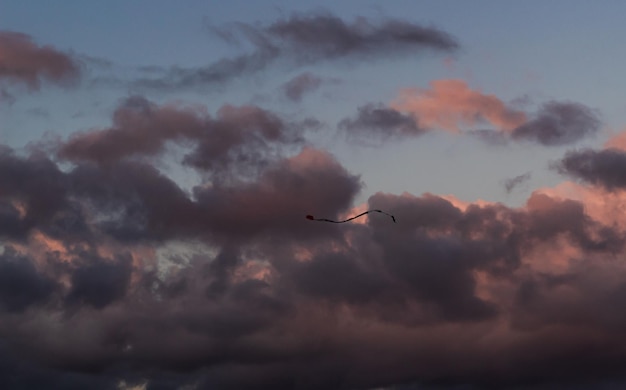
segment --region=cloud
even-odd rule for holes
[[[619,133],[610,138],[604,145],[605,148],[610,148],[622,150],[626,150],[626,131],[623,131]]]
[[[0,80],[4,79],[13,82],[25,83],[30,89],[39,89],[43,80],[59,83],[73,80],[78,77],[80,68],[77,62],[68,55],[50,46],[39,46],[35,44],[30,36],[21,33],[6,31],[0,31]]]
[[[419,127],[414,117],[411,115],[404,114],[392,108],[388,108],[382,105],[369,104],[364,106],[359,107],[356,117],[343,119],[339,124],[339,128],[347,131],[349,135],[357,138],[366,137],[376,137],[384,139],[391,138],[398,138],[423,134],[426,130]]]
[[[286,19],[279,20],[257,31],[261,35],[275,42],[278,46],[288,50],[301,61],[316,61],[322,59],[352,56],[364,57],[384,55],[393,55],[413,53],[417,50],[426,49],[434,49],[448,51],[456,49],[458,45],[454,39],[444,32],[432,27],[423,27],[410,22],[394,19],[390,19],[377,23],[371,22],[364,18],[359,18],[351,23],[347,23],[339,18],[327,13],[294,15]]]
[[[535,116],[527,122],[512,131],[511,136],[515,139],[524,139],[536,142],[548,146],[556,146],[570,144],[576,142],[589,135],[595,134],[600,128],[600,121],[594,112],[583,104],[564,102],[548,102],[542,106]]]
[[[322,82],[322,79],[312,74],[307,72],[308,73],[303,73],[293,78],[283,85],[283,91],[286,96],[291,100],[295,102],[299,102],[305,94],[309,93],[315,90],[319,87]]]
[[[626,152],[618,149],[611,148],[597,151],[589,149],[568,152],[563,159],[558,162],[555,166],[560,172],[589,183],[600,186],[612,191],[621,189],[626,187],[626,178],[623,173],[626,167]]]
[[[424,27],[412,22],[395,19],[385,19],[377,22],[361,17],[350,23],[327,12],[315,13],[294,14],[289,17],[264,25],[237,23],[224,27],[209,26],[210,31],[231,44],[235,43],[252,48],[251,52],[232,58],[225,58],[200,68],[182,68],[176,67],[166,70],[162,77],[154,78],[146,78],[138,81],[138,85],[156,88],[177,88],[225,82],[239,76],[261,71],[276,63],[281,63],[294,68],[323,61],[373,60],[403,57],[419,54],[426,50],[449,52],[456,50],[459,46],[455,39],[445,32],[433,27]]]
[[[116,108],[111,127],[75,134],[49,148],[20,153],[3,146],[0,153],[0,233],[0,336],[0,384],[6,387],[109,388],[139,386],[150,388],[366,388],[414,385],[436,388],[441,386],[510,387],[537,384],[568,385],[587,381],[594,384],[608,377],[626,382],[620,366],[626,355],[619,347],[619,332],[626,324],[624,311],[626,267],[618,260],[626,247],[626,224],[616,222],[622,200],[616,190],[605,203],[603,191],[590,186],[579,200],[546,190],[534,192],[520,208],[486,202],[464,203],[449,196],[375,193],[365,204],[353,206],[363,183],[330,153],[299,143],[301,128],[260,107],[225,105],[211,116],[201,107],[155,103],[133,96]],[[401,136],[420,133],[414,117],[383,106],[363,106],[357,117],[343,126]],[[187,191],[158,166],[172,141],[186,150],[186,164],[206,176]],[[383,215],[370,215],[356,224],[327,224],[308,221],[305,214],[334,218],[368,208],[382,209],[399,217],[395,224]],[[239,169],[257,167],[251,175],[241,175]],[[199,164],[188,161],[198,151]]]
[[[579,103],[550,101],[542,105],[536,113],[527,113],[511,107],[494,95],[487,95],[478,90],[473,90],[462,80],[444,80],[431,81],[429,89],[407,88],[400,91],[400,96],[391,103],[389,107],[368,105],[360,108],[356,119],[344,119],[339,126],[354,131],[358,129],[369,130],[366,134],[386,138],[391,134],[398,136],[413,136],[422,134],[424,131],[437,129],[457,133],[465,133],[476,136],[493,145],[506,144],[508,140],[524,140],[547,146],[558,146],[575,143],[588,136],[594,135],[600,129],[601,121],[593,110]],[[492,128],[476,128],[485,124]]]
[[[248,180],[197,186],[190,195],[149,164],[122,157],[105,165],[79,160],[66,170],[57,170],[51,160],[5,152],[0,171],[14,178],[15,188],[2,194],[2,200],[13,205],[12,218],[21,222],[39,202],[38,193],[46,189],[21,179],[46,167],[42,174],[53,176],[60,199],[43,208],[47,217],[37,219],[19,236],[7,236],[0,266],[15,280],[0,287],[0,332],[7,337],[1,356],[13,356],[18,349],[25,362],[15,373],[15,383],[30,383],[41,375],[52,385],[86,383],[93,388],[110,388],[112,383],[147,383],[146,387],[175,388],[195,384],[200,388],[250,388],[283,387],[366,388],[414,383],[435,385],[439,383],[510,386],[538,379],[551,383],[574,383],[610,374],[620,379],[619,363],[625,354],[607,347],[606,329],[620,329],[626,319],[617,308],[624,297],[622,278],[626,269],[612,259],[625,248],[626,232],[592,217],[581,202],[535,192],[521,208],[510,208],[500,204],[464,204],[430,194],[420,196],[377,193],[369,199],[367,207],[383,209],[399,216],[397,225],[374,214],[363,224],[333,225],[306,221],[305,213],[332,217],[348,211],[362,183],[326,152],[306,147],[293,156],[279,158]],[[158,249],[175,242],[200,245],[198,253],[174,264],[152,252],[138,252],[143,245]],[[34,256],[34,246],[20,243],[54,231],[65,255],[50,244],[43,257]],[[75,242],[72,224],[48,224],[78,207],[72,215],[88,227],[89,240]],[[585,363],[587,370],[569,371],[568,366]]]
[[[115,111],[113,117],[113,125],[109,128],[74,134],[59,147],[58,154],[61,158],[73,161],[92,161],[102,164],[109,164],[125,159],[141,157],[155,157],[164,153],[168,142],[173,142],[182,145],[191,145],[192,150],[188,152],[184,158],[184,163],[203,170],[216,176],[233,173],[239,167],[244,171],[257,168],[268,163],[272,156],[276,157],[281,146],[301,144],[303,131],[312,125],[311,121],[296,123],[286,122],[273,113],[255,106],[238,106],[224,105],[218,111],[214,119],[202,108],[197,106],[169,105],[159,106],[140,96],[133,96],[124,101]]]
[[[399,97],[390,106],[398,111],[411,113],[417,117],[420,127],[429,128],[439,128],[453,132],[459,132],[462,126],[474,126],[481,123],[487,123],[502,129],[509,130],[517,127],[526,121],[526,113],[510,108],[496,96],[483,94],[481,91],[473,90],[462,80],[438,80],[430,82],[430,89],[421,89],[411,88],[402,90]]]
[[[526,182],[531,179],[531,174],[530,172],[526,172],[526,173],[519,175],[509,179],[505,180],[504,185],[507,193],[511,193],[514,188]]]
[[[118,259],[113,262],[95,258],[87,260],[84,257],[80,259],[86,263],[82,264],[73,271],[71,277],[71,288],[67,294],[67,298],[68,303],[80,303],[92,306],[97,309],[101,309],[116,300],[123,298],[126,293],[130,280],[132,263],[128,257]]]
[[[0,256],[0,305],[2,309],[11,312],[19,312],[24,310],[31,305],[42,304],[51,298],[52,293],[56,290],[57,285],[56,281],[38,272],[31,260],[20,255],[10,248],[5,250]]]

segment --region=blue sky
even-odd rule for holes
[[[111,111],[123,97],[139,92],[158,102],[180,99],[215,107],[226,101],[236,104],[257,103],[290,115],[309,114],[325,120],[328,126],[316,140],[332,150],[349,169],[362,175],[367,186],[362,199],[377,191],[454,194],[467,201],[482,199],[518,204],[524,201],[532,188],[555,184],[560,179],[545,168],[552,155],[559,156],[562,148],[526,147],[492,148],[465,138],[436,136],[405,141],[408,145],[391,144],[383,148],[360,147],[339,140],[334,133],[337,122],[363,103],[390,101],[403,87],[426,87],[430,81],[440,79],[463,79],[473,88],[495,95],[506,102],[524,98],[536,105],[551,100],[576,101],[597,110],[603,121],[603,128],[596,138],[582,141],[592,145],[604,142],[610,131],[621,131],[626,120],[620,85],[623,27],[620,16],[626,6],[618,1],[602,6],[583,1],[504,3],[496,1],[391,1],[384,4],[361,2],[213,2],[191,1],[175,6],[168,1],[87,3],[70,1],[61,3],[3,2],[1,20],[5,29],[26,33],[42,44],[48,44],[82,58],[88,57],[111,62],[106,74],[123,77],[137,67],[195,67],[237,54],[238,48],[230,46],[211,34],[207,26],[223,26],[233,22],[265,23],[294,12],[327,10],[349,20],[358,16],[401,18],[437,27],[455,37],[462,47],[451,55],[426,53],[414,57],[336,66],[321,64],[315,70],[341,83],[327,86],[296,106],[276,98],[276,90],[290,76],[300,72],[270,69],[234,85],[197,91],[139,91],[131,85],[101,82],[92,87],[90,78],[102,70],[87,61],[85,81],[78,89],[51,88],[34,93],[20,93],[17,102],[10,107],[3,107],[3,135],[11,145],[24,145],[48,131],[65,136],[72,132],[106,125]],[[502,191],[501,180],[532,171],[531,185],[507,195]],[[437,177],[420,168],[434,163],[439,167]],[[446,67],[443,60],[454,57],[454,64]]]

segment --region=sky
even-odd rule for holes
[[[626,105],[623,72],[626,3],[619,1],[384,1],[160,1],[56,2],[4,0],[0,5],[0,388],[17,389],[199,390],[204,389],[608,389],[624,387],[626,275]],[[375,208],[394,215],[397,222],[376,212],[342,225],[313,221],[304,216],[340,220]]]

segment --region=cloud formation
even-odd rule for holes
[[[256,40],[268,40],[284,51],[289,52],[299,60],[306,62],[351,56],[362,57],[385,55],[406,55],[422,49],[432,49],[448,51],[456,49],[458,45],[456,41],[446,33],[433,27],[423,27],[415,23],[394,19],[389,19],[378,23],[369,21],[365,18],[359,18],[351,23],[346,22],[339,18],[327,13],[319,14],[296,14],[286,19],[279,20],[269,25],[256,30]],[[253,29],[252,25],[247,27]]]
[[[611,191],[626,188],[626,151],[610,148],[597,151],[597,150],[586,149],[568,152],[563,159],[556,164],[556,168],[562,173],[592,184],[601,186]]]
[[[167,105],[159,106],[140,96],[134,96],[125,100],[114,112],[112,127],[75,134],[65,143],[59,147],[58,156],[73,161],[92,161],[102,164],[109,164],[123,159],[161,155],[169,142],[193,145],[192,149],[184,156],[184,163],[211,173],[218,174],[237,171],[240,167],[242,172],[269,163],[269,156],[277,156],[279,147],[302,143],[302,132],[313,124],[310,120],[299,123],[288,123],[273,113],[255,106],[221,106],[214,119],[204,109],[197,106]]]
[[[376,107],[372,105],[361,107],[356,119],[345,119],[340,124],[340,128],[349,129],[352,133],[385,138],[392,134],[399,136],[417,136],[428,130],[443,130],[458,134],[465,133],[474,135],[492,144],[503,144],[510,140],[523,140],[547,146],[560,146],[575,143],[586,137],[596,134],[600,129],[601,121],[593,110],[579,103],[551,101],[544,104],[534,113],[529,113],[512,108],[494,95],[487,95],[478,90],[473,90],[462,80],[445,80],[432,81],[429,89],[407,88],[400,91],[400,96],[392,102],[388,108],[381,106]]]
[[[530,172],[526,172],[526,173],[519,175],[509,179],[505,180],[504,185],[507,193],[511,193],[514,188],[526,182],[531,179],[531,174]]]
[[[8,31],[0,31],[0,80],[22,83],[26,85],[31,89],[39,89],[43,80],[60,83],[76,79],[79,74],[79,64],[68,55],[50,46],[39,46],[26,34]]]
[[[357,115],[353,118],[347,118],[342,120],[339,124],[339,128],[348,132],[349,135],[355,137],[372,137],[384,139],[395,138],[420,135],[426,131],[425,129],[418,127],[417,121],[412,115],[402,113],[392,108],[388,108],[382,105],[369,104],[364,106],[359,107]]]
[[[619,366],[626,352],[606,347],[616,339],[607,336],[607,329],[619,329],[626,319],[617,308],[624,299],[622,278],[626,270],[615,258],[626,246],[626,229],[587,212],[585,203],[536,191],[521,208],[512,208],[499,204],[469,204],[431,194],[419,196],[377,193],[364,206],[383,209],[399,216],[397,225],[378,215],[367,216],[366,223],[339,225],[313,223],[303,218],[307,213],[331,217],[349,212],[362,183],[327,152],[308,147],[287,156],[264,151],[268,164],[247,179],[199,183],[189,194],[148,161],[129,156],[163,154],[163,142],[183,136],[192,151],[206,139],[197,135],[219,121],[264,131],[277,128],[269,112],[238,108],[213,118],[133,98],[114,112],[114,127],[94,132],[95,145],[129,144],[129,149],[92,159],[68,148],[90,133],[78,134],[59,146],[73,162],[62,170],[53,157],[41,152],[24,156],[4,147],[0,156],[0,179],[11,184],[0,193],[0,235],[4,241],[0,262],[0,332],[6,341],[0,349],[0,369],[13,372],[11,387],[44,384],[69,388],[114,388],[123,384],[169,389],[191,386],[198,388],[367,388],[405,384],[440,385],[510,386],[538,382],[567,384],[596,380],[607,375],[623,380]],[[132,143],[116,133],[134,130],[140,134]],[[588,369],[570,371],[581,363]]]
[[[139,85],[157,88],[170,88],[189,87],[224,82],[238,76],[260,71],[279,61],[292,67],[315,64],[322,61],[363,60],[376,60],[412,56],[419,54],[426,50],[449,52],[456,50],[459,46],[455,39],[445,32],[434,27],[425,27],[412,22],[395,19],[385,19],[375,22],[362,17],[350,22],[326,12],[311,13],[295,14],[266,25],[239,23],[224,27],[209,27],[212,32],[227,42],[251,47],[252,51],[233,58],[225,58],[200,68],[191,69],[176,67],[166,70],[162,77],[138,80]]]
[[[455,80],[451,79],[431,81],[429,89],[408,88],[401,91],[399,97],[390,105],[398,111],[411,113],[417,117],[420,125],[425,128],[439,128],[453,132],[459,132],[463,126],[474,126],[478,124],[487,123],[499,129],[510,130],[516,128],[526,121],[526,114],[508,106],[494,95],[487,95],[478,90],[473,90],[462,80]]]
[[[282,88],[286,96],[291,100],[295,102],[299,102],[305,94],[309,93],[315,90],[319,87],[322,82],[322,79],[310,73],[306,72],[293,78],[284,84]]]
[[[511,136],[515,139],[524,139],[532,141],[548,146],[556,146],[570,144],[578,141],[589,135],[595,134],[600,128],[601,123],[596,114],[589,108],[579,103],[561,102],[553,102],[546,103],[542,106],[533,118],[520,126],[513,129]]]
[[[623,220],[626,152],[618,148],[570,151],[556,166],[563,173],[583,181],[584,185],[569,183],[580,193],[576,197],[559,187],[536,190],[519,208],[491,202],[464,202],[451,196],[376,193],[360,205],[355,203],[364,183],[332,154],[307,144],[306,130],[317,123],[313,118],[295,122],[260,106],[223,104],[211,114],[204,106],[179,103],[157,104],[142,96],[130,96],[114,110],[110,124],[24,150],[0,147],[0,388],[105,389],[247,389],[498,388],[597,387],[609,379],[618,386],[625,384],[626,268],[622,258],[626,245],[626,224]],[[599,131],[597,113],[578,103],[547,102],[534,113],[522,111],[459,80],[438,80],[426,89],[406,90],[393,105],[365,104],[338,125],[351,136],[402,139],[438,130],[553,146],[572,143]],[[284,61],[295,67],[323,61],[356,61],[409,55],[426,50],[452,51],[458,44],[442,31],[392,19],[375,22],[360,18],[350,23],[326,13],[293,15],[266,25],[239,24],[216,33],[251,47],[253,52],[200,69],[173,69],[168,78],[153,81],[163,86],[222,81]],[[284,92],[296,101],[319,84],[320,78],[303,72],[284,86]],[[339,219],[373,207],[396,215],[398,223],[374,212],[354,223],[340,225],[311,222],[304,215]],[[198,182],[179,184],[174,170],[163,169],[165,162],[193,170]],[[530,178],[528,172],[504,182],[508,192]],[[47,76],[37,69],[35,80]],[[486,125],[487,131],[466,129]],[[618,137],[607,145],[621,145]]]

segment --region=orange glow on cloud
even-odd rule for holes
[[[433,128],[438,128],[456,133],[460,131],[460,126],[473,126],[485,122],[504,130],[511,130],[526,122],[526,113],[507,107],[505,103],[494,95],[483,94],[480,90],[471,90],[464,80],[445,79],[431,82],[430,89],[412,88],[407,88],[400,91],[400,96],[390,106],[399,111],[413,114],[417,116],[420,127]]]
[[[476,201],[470,202],[464,201],[451,194],[446,195],[437,195],[437,196],[450,202],[454,206],[464,212],[466,211],[469,206],[474,205],[482,207],[496,204],[495,202],[491,202],[484,200],[480,199],[474,200]]]
[[[604,145],[605,148],[611,148],[615,149],[624,150],[626,151],[626,130],[625,130],[610,138]]]
[[[554,187],[537,189],[536,193],[541,193],[549,196],[570,199],[582,202],[584,206],[585,213],[594,220],[602,223],[608,226],[615,226],[626,231],[626,221],[622,218],[626,213],[626,194],[619,192],[609,192],[597,187],[583,185],[569,181],[565,181]]]

